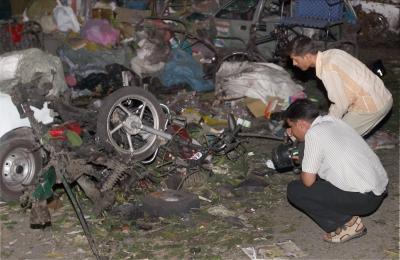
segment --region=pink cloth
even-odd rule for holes
[[[76,86],[77,82],[77,81],[74,75],[72,74],[68,74],[70,75],[65,76],[65,80],[67,84],[69,87],[73,87]]]
[[[89,20],[82,29],[81,31],[81,35],[85,38],[96,43],[104,45],[112,45],[116,44],[119,39],[119,30],[116,29],[112,27],[108,21],[103,19],[92,19],[94,20]]]

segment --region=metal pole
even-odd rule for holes
[[[68,195],[69,199],[70,199],[76,214],[77,214],[79,221],[82,227],[91,249],[97,260],[101,259],[99,255],[95,241],[91,233],[90,232],[89,227],[84,216],[81,208],[78,201],[75,196],[63,174],[62,173],[61,177],[63,185]]]

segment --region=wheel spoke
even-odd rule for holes
[[[133,151],[133,146],[131,137],[129,133],[126,133],[127,138],[129,146],[129,149],[132,154],[134,150]]]
[[[123,123],[121,123],[118,125],[110,131],[110,135],[111,135],[121,128],[123,127]]]
[[[140,112],[140,119],[142,119],[146,106],[146,102],[143,102],[142,106],[143,106],[141,111]]]
[[[131,112],[126,108],[124,107],[122,103],[121,103],[116,106],[120,108],[127,114],[129,115],[127,116],[131,116]]]

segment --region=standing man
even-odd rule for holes
[[[329,114],[335,117],[340,118],[354,128],[359,134],[363,136],[370,132],[390,111],[393,102],[391,93],[386,89],[382,80],[360,61],[344,51],[337,49],[331,49],[322,52],[318,50],[316,43],[306,36],[298,36],[290,42],[289,51],[289,55],[293,61],[293,65],[305,71],[311,68],[315,68],[317,77],[321,79],[327,91],[328,97],[332,104],[329,109]]]
[[[287,188],[287,197],[290,202],[313,219],[326,233],[323,239],[328,242],[339,243],[365,235],[367,231],[359,216],[373,213],[379,206],[385,197],[388,180],[387,174],[376,154],[372,151],[368,145],[356,131],[341,120],[329,115],[321,116],[318,107],[308,99],[294,101],[285,112],[285,120],[289,127],[288,132],[300,141],[304,141],[305,146],[300,180],[292,181]]]

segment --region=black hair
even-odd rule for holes
[[[315,103],[308,99],[298,99],[289,106],[286,110],[284,114],[285,123],[287,120],[296,121],[300,119],[302,119],[311,122],[320,115],[322,114],[320,109],[319,108]]]
[[[321,46],[314,41],[310,38],[306,36],[302,35],[299,35],[292,39],[289,43],[287,49],[287,53],[290,57],[290,55],[300,56],[304,56],[307,54],[311,54],[315,55],[316,54],[322,49]]]

